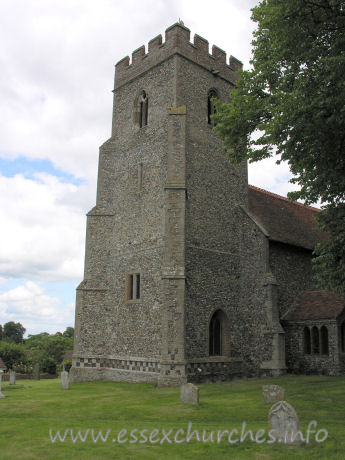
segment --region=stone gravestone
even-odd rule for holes
[[[63,389],[69,389],[69,373],[67,371],[63,370],[61,373],[61,384]]]
[[[280,401],[285,400],[285,389],[277,385],[266,385],[262,387],[262,395],[263,403],[272,403],[270,404]]]
[[[301,444],[301,440],[300,431],[300,423],[299,418],[296,412],[292,406],[285,401],[279,401],[270,408],[269,415],[269,430],[273,430],[273,434],[276,439],[276,442],[288,444],[293,444],[297,445]]]
[[[10,377],[9,381],[10,385],[14,385],[16,381],[16,372],[12,370],[10,370],[10,372],[9,377]]]
[[[39,363],[36,363],[34,367],[33,374],[33,378],[37,380],[40,380],[40,374]]]
[[[191,383],[187,383],[182,385],[181,388],[180,399],[182,403],[189,404],[199,405],[199,390],[196,386]]]

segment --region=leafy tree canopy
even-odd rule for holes
[[[16,323],[12,321],[4,324],[3,329],[2,335],[2,339],[8,342],[17,343],[22,343],[23,341],[23,336],[26,330],[22,325],[20,322]]]
[[[72,338],[73,340],[74,334],[74,328],[72,327],[67,327],[65,331],[64,331],[62,335],[66,338]]]
[[[25,348],[30,351],[31,356],[33,361],[37,361],[41,362],[44,358],[49,357],[54,359],[57,364],[61,363],[63,358],[63,354],[67,351],[73,348],[73,339],[65,337],[59,331],[55,334],[49,334],[44,332],[39,334],[33,335],[29,335],[28,339],[25,342]]]
[[[27,361],[27,357],[23,346],[19,344],[2,341],[0,344],[0,355],[8,369],[12,369],[14,365],[25,364]]]
[[[294,177],[291,182],[299,185],[299,190],[289,194],[290,199],[303,199],[308,204],[321,200],[324,209],[317,218],[322,230],[329,231],[330,239],[317,247],[315,263],[321,287],[345,292],[345,54],[345,0],[263,0],[252,11],[252,18],[257,24],[257,29],[254,33],[252,67],[250,71],[241,71],[235,89],[231,92],[231,104],[215,102],[217,111],[214,117],[215,129],[223,141],[231,162],[235,164],[247,158],[251,163],[277,154],[278,164],[282,160],[287,161]]]

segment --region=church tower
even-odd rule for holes
[[[236,79],[236,72],[243,65],[232,56],[227,64],[225,52],[214,45],[210,55],[208,42],[196,34],[190,43],[190,30],[178,22],[166,30],[164,43],[161,34],[149,42],[147,53],[144,45],[116,64],[112,135],[100,148],[96,206],[88,213],[84,279],[77,289],[75,344],[71,374],[74,381],[101,379],[123,381],[154,381],[161,385],[176,385],[188,381],[205,381],[216,378],[227,379],[240,374],[243,361],[254,364],[266,354],[270,360],[269,346],[260,339],[260,323],[267,323],[267,313],[264,309],[265,289],[262,282],[257,291],[254,280],[248,289],[248,266],[267,263],[260,254],[254,261],[240,257],[241,252],[249,254],[255,241],[255,232],[249,224],[242,226],[248,199],[247,165],[230,166],[219,140],[212,129],[213,97],[227,102]],[[242,235],[250,233],[250,245]],[[265,273],[268,267],[260,266],[259,271]],[[253,348],[260,358],[253,358]],[[255,303],[256,314],[250,313]]]

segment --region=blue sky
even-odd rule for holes
[[[1,157],[1,151],[0,154],[0,174],[5,177],[9,178],[19,174],[28,179],[37,180],[37,173],[42,173],[46,175],[51,175],[56,177],[59,181],[76,185],[80,185],[83,183],[83,179],[76,177],[72,174],[57,168],[54,165],[49,159],[42,159],[28,158],[23,155],[18,155],[16,158],[12,159],[6,157]]]
[[[208,0],[98,0],[14,0],[2,4],[0,21],[1,63],[0,84],[1,116],[0,123],[0,237],[2,244],[0,255],[0,324],[10,321],[22,322],[28,334],[61,331],[74,324],[75,289],[83,277],[86,214],[95,204],[98,155],[98,148],[111,134],[112,94],[115,63],[166,29],[181,18],[191,30],[191,37],[196,33],[243,61],[245,68],[249,67],[251,34],[254,26],[250,19],[250,10],[257,2],[253,0],[217,0],[211,4]],[[288,181],[290,176],[286,165],[276,166],[273,160],[249,166],[249,181],[254,185],[285,195],[292,188]]]

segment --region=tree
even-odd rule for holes
[[[46,373],[52,374],[56,374],[57,366],[56,361],[51,357],[46,357],[42,359],[41,364],[42,371]]]
[[[73,340],[74,334],[74,328],[72,327],[67,327],[65,331],[64,331],[62,335],[66,338],[72,338]]]
[[[0,355],[8,369],[12,369],[14,365],[18,365],[25,364],[27,360],[27,358],[24,347],[21,345],[4,341],[0,342]]]
[[[57,332],[55,335],[44,332],[36,335],[29,335],[28,339],[26,339],[25,344],[26,349],[29,350],[32,362],[39,362],[41,367],[44,371],[48,369],[50,373],[55,373],[53,363],[55,363],[55,370],[57,365],[62,363],[64,353],[73,348],[73,339],[65,337],[61,332]]]
[[[73,347],[73,341],[64,337],[61,335],[55,334],[48,337],[45,341],[45,345],[44,349],[48,357],[53,357],[57,364],[59,364],[62,362],[64,353]]]
[[[18,344],[23,342],[23,336],[26,330],[22,325],[20,322],[16,323],[12,321],[4,324],[3,328],[2,339],[8,342],[14,343],[18,343]]]
[[[316,217],[321,229],[329,232],[329,240],[317,246],[314,260],[320,287],[345,292],[345,87],[344,83],[345,65],[345,5],[343,0],[263,0],[252,11],[252,20],[257,23],[257,29],[254,33],[252,67],[250,71],[241,71],[234,90],[231,94],[231,104],[225,104],[215,101],[217,111],[212,120],[216,123],[215,130],[223,140],[231,162],[235,164],[247,158],[251,163],[277,154],[278,162],[287,161],[293,176],[291,182],[299,185],[299,190],[289,194],[289,199],[303,199],[307,205],[321,200],[322,212]]]

